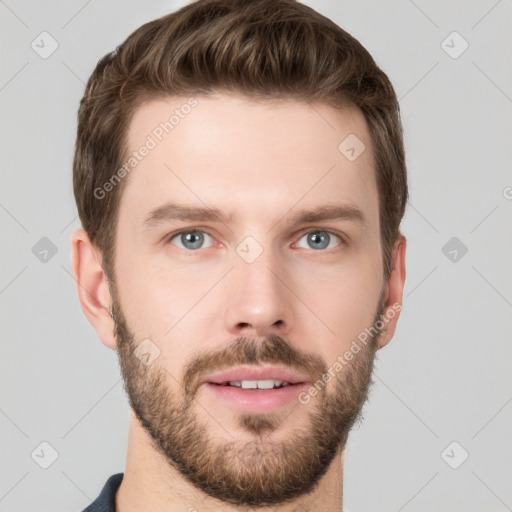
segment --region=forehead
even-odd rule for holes
[[[142,220],[150,210],[171,200],[199,206],[224,207],[227,213],[237,212],[241,216],[271,220],[282,210],[339,201],[355,204],[375,218],[379,206],[371,143],[365,119],[358,108],[347,106],[339,110],[324,103],[310,104],[293,100],[262,102],[231,94],[216,94],[207,96],[162,98],[144,103],[136,111],[128,128],[126,161],[132,161],[120,207],[120,218],[127,213],[133,222]]]

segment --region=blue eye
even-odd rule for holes
[[[306,238],[309,245],[310,246],[305,248],[312,248],[316,250],[320,250],[330,248],[332,248],[331,242],[333,237],[339,241],[341,241],[341,238],[333,233],[325,231],[312,231],[305,234],[300,240]]]
[[[174,235],[169,241],[171,244],[173,240],[176,239],[181,242],[181,246],[177,244],[174,244],[185,249],[195,250],[198,249],[203,248],[202,245],[206,237],[211,239],[210,235],[202,231],[198,230],[190,230],[188,231],[183,231]]]
[[[176,233],[167,242],[182,248],[194,251],[202,248],[211,247],[213,238],[205,232],[201,230],[194,229],[192,230],[186,230]],[[298,244],[300,244],[300,240],[306,239],[307,247],[302,246],[302,248],[311,248],[315,250],[321,250],[328,249],[339,246],[344,241],[337,235],[327,231],[310,231],[301,237]],[[210,245],[204,246],[205,239],[210,239]],[[337,239],[339,244],[334,243]]]

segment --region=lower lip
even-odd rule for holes
[[[285,405],[293,401],[298,401],[298,395],[307,388],[307,383],[295,384],[276,389],[266,390],[252,389],[244,390],[238,387],[232,386],[219,385],[211,383],[205,383],[206,387],[219,398],[226,401],[235,408],[243,412],[250,413],[262,413],[269,412]]]

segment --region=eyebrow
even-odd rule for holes
[[[175,221],[179,221],[202,222],[206,221],[223,223],[224,224],[229,223],[232,218],[232,214],[227,214],[220,209],[205,207],[193,207],[170,202],[164,204],[150,211],[143,222],[143,226],[152,227],[165,223]],[[299,210],[292,218],[293,225],[331,220],[346,221],[350,221],[358,223],[363,226],[367,226],[367,220],[362,210],[356,204],[326,204],[313,209],[308,209]],[[286,214],[273,225],[275,225],[288,214]]]

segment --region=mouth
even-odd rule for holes
[[[290,382],[271,379],[264,380],[252,380],[232,381],[228,381],[221,383],[217,383],[211,382],[210,384],[217,386],[229,386],[238,388],[243,390],[258,391],[277,389],[292,386],[303,384],[303,382],[290,383]]]
[[[308,387],[307,377],[286,368],[270,367],[263,367],[240,367],[210,376],[203,380],[202,385],[217,399],[231,408],[247,413],[261,413],[270,412],[287,404],[297,401],[298,395]]]
[[[307,383],[308,377],[287,367],[268,366],[264,367],[258,366],[241,366],[213,374],[203,379],[201,383],[210,383],[225,386],[233,386],[248,390],[253,389],[265,389],[265,390],[290,386],[291,385]]]

